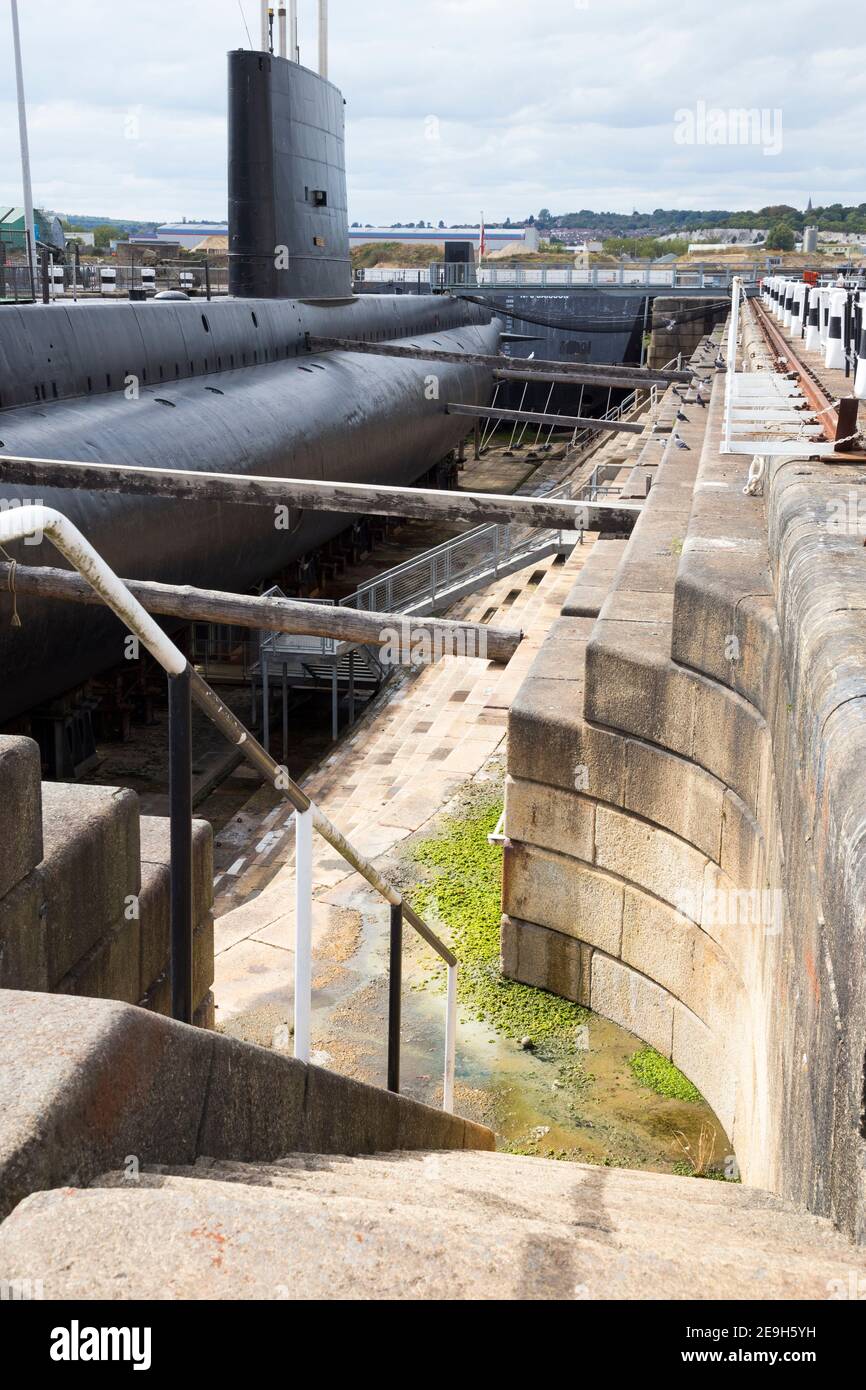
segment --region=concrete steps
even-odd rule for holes
[[[761,1299],[824,1298],[866,1270],[866,1259],[825,1221],[796,1211],[772,1195],[736,1185],[483,1152],[413,1152],[357,1157],[298,1154],[267,1164],[201,1159],[193,1165],[145,1170],[134,1183],[123,1173],[106,1173],[89,1188],[38,1192],[19,1205],[0,1230],[0,1265],[4,1278],[24,1277],[27,1269],[39,1268],[50,1298],[535,1299]]]

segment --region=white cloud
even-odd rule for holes
[[[764,0],[727,0],[723,7],[696,7],[685,0],[589,0],[585,6],[572,0],[427,0],[421,5],[398,0],[331,0],[331,76],[347,98],[350,217],[360,221],[453,220],[522,216],[545,205],[557,211],[667,206],[744,207],[782,201],[863,202],[866,196],[862,133],[866,122],[866,43],[839,39],[861,32],[859,5],[841,0],[826,25],[816,23],[814,0],[788,0],[783,9]],[[238,0],[154,0],[139,9],[98,0],[49,7],[20,3],[35,198],[61,211],[150,218],[217,217],[225,214],[225,52],[248,44]],[[673,140],[674,112],[700,103],[710,106],[780,109],[783,134],[782,151],[770,159],[756,146],[679,146]],[[8,13],[0,15],[0,203],[21,201]],[[302,61],[315,66],[315,0],[300,0]],[[254,43],[258,42],[257,0],[240,0]],[[425,139],[425,120],[438,117],[440,141]]]

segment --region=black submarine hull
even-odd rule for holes
[[[344,528],[350,518],[323,512],[292,515],[285,530],[272,509],[2,486],[2,453],[179,469],[410,485],[446,455],[466,432],[467,420],[445,413],[448,400],[486,405],[492,394],[491,372],[466,362],[451,365],[348,353],[310,355],[306,334],[377,341],[398,340],[461,352],[496,352],[501,326],[489,309],[445,296],[361,298],[351,295],[344,146],[344,101],[338,89],[314,72],[269,54],[241,51],[229,55],[228,179],[230,299],[0,306],[0,505],[36,499],[65,513],[121,576],[243,592],[267,579]],[[10,628],[11,600],[0,599],[0,724],[69,690],[124,657],[124,634],[118,622],[100,609],[22,598],[17,605],[23,626]],[[21,564],[58,564],[54,548],[45,543],[14,548]]]
[[[382,298],[321,305],[291,301],[240,301],[27,307],[0,316],[1,403],[0,454],[10,454],[248,474],[409,485],[453,449],[466,430],[466,420],[445,413],[449,399],[482,404],[491,398],[490,372],[469,363],[445,364],[347,353],[307,354],[303,343],[307,331],[376,340],[411,338],[413,344],[484,353],[496,352],[500,324],[483,322],[485,311],[444,297],[390,304]],[[344,529],[350,518],[325,511],[277,517],[272,509],[125,497],[114,494],[1,485],[0,505],[39,500],[67,515],[120,575],[243,592]],[[124,659],[124,631],[116,620],[102,610],[30,598],[18,599],[21,628],[10,627],[11,601],[0,597],[0,721],[4,722],[80,684],[89,676]],[[12,547],[15,558],[28,565],[62,564],[50,543]]]

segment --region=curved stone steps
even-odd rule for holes
[[[33,1194],[0,1226],[0,1267],[9,1279],[38,1267],[48,1298],[536,1299],[697,1298],[761,1299],[826,1298],[865,1273],[866,1260],[824,1221],[794,1211],[770,1195],[732,1185],[629,1170],[596,1168],[500,1154],[411,1152],[355,1158],[299,1154],[270,1165],[208,1161],[169,1172],[145,1172],[135,1184],[121,1174],[105,1174],[91,1189],[64,1189]]]

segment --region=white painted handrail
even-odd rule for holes
[[[312,965],[313,839],[313,812],[311,807],[308,811],[295,811],[295,976],[294,999],[294,1056],[304,1062],[309,1062],[311,1039]]]
[[[245,754],[259,771],[265,773],[295,808],[297,829],[296,852],[296,970],[295,1003],[296,1056],[309,1061],[310,1033],[312,878],[312,832],[313,828],[394,907],[401,907],[404,918],[445,959],[448,970],[443,1108],[452,1109],[454,1088],[456,1021],[456,959],[405,901],[397,890],[361,855],[223,704],[202,678],[193,672],[193,695],[206,714]],[[188,669],[188,660],[72,522],[56,510],[37,503],[0,509],[0,545],[41,536],[47,537],[170,676],[182,676]]]
[[[40,504],[31,504],[0,511],[0,544],[41,534],[45,535],[87,581],[101,598],[138,638],[169,675],[179,675],[186,669],[187,659],[95,550],[73,523],[59,512]]]

